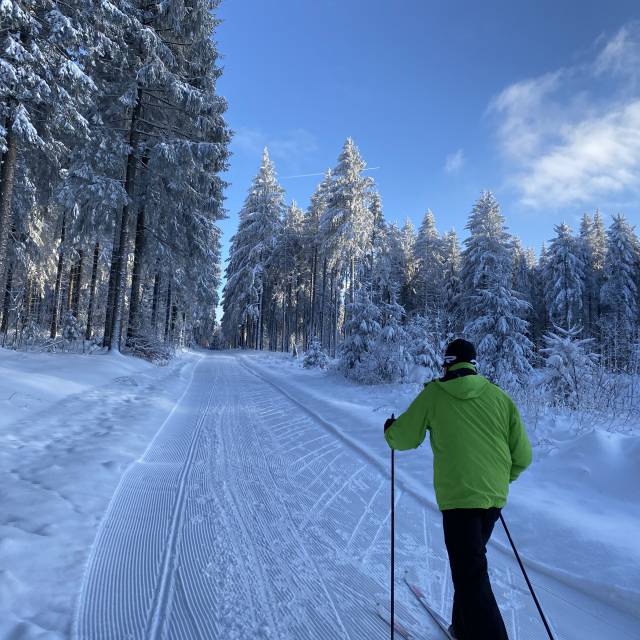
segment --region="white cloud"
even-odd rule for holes
[[[591,61],[511,84],[491,101],[488,110],[497,122],[497,135],[500,148],[510,166],[509,181],[519,194],[522,203],[533,207],[562,206],[581,204],[598,205],[640,188],[640,95],[634,78],[640,76],[640,23],[629,23],[609,40],[600,42],[598,52]]]
[[[594,70],[597,75],[606,75],[611,74],[624,77],[628,80],[632,78],[634,89],[640,72],[638,65],[640,58],[640,22],[632,22],[622,28],[604,44],[594,63]]]
[[[596,205],[599,198],[615,196],[639,185],[640,175],[640,99],[604,115],[581,121],[568,128],[559,144],[552,146],[530,160],[524,172],[517,178],[524,204],[532,206],[548,204],[567,205],[578,203]]]
[[[457,173],[463,166],[465,162],[465,158],[464,156],[463,149],[458,149],[456,152],[449,154],[446,158],[444,166],[444,171],[449,174]]]
[[[255,156],[257,163],[264,147],[268,147],[270,155],[274,160],[286,163],[290,170],[303,165],[306,159],[317,151],[318,147],[316,138],[311,132],[300,128],[290,130],[279,135],[270,135],[258,129],[241,127],[236,130],[232,140],[232,149],[237,153],[242,153]]]

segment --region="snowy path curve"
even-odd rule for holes
[[[89,560],[74,625],[75,638],[169,639],[330,638],[366,639],[386,636],[384,625],[375,615],[375,601],[388,599],[388,481],[385,472],[365,454],[360,453],[310,413],[250,371],[234,355],[218,354],[204,357],[195,370],[189,389],[141,459],[127,470],[103,520]],[[438,515],[405,491],[398,495],[398,519],[404,523],[398,542],[398,615],[426,633],[429,624],[416,602],[402,589],[402,568],[412,567],[436,607],[446,615],[451,593]],[[493,578],[513,640],[541,638],[541,626],[513,568],[499,553],[493,560]],[[585,601],[583,621],[558,627],[558,638],[610,638],[611,628],[601,621],[598,609]],[[560,620],[558,608],[552,607],[552,620]],[[634,637],[621,631],[618,638]]]

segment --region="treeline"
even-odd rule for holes
[[[443,345],[451,336],[465,335],[477,344],[484,373],[508,384],[526,377],[546,349],[577,350],[593,363],[592,352],[611,370],[628,370],[632,360],[637,363],[638,333],[638,284],[640,280],[640,245],[633,229],[621,214],[614,217],[607,231],[599,212],[584,215],[577,234],[562,222],[539,256],[509,233],[494,194],[484,191],[473,207],[466,226],[468,236],[461,245],[455,231],[438,232],[434,215],[428,210],[417,232],[409,220],[401,227],[385,221],[379,194],[352,139],[345,144],[335,169],[327,172],[304,212],[294,203],[287,206],[267,151],[240,214],[239,227],[232,241],[224,293],[223,340],[231,347],[279,350],[308,350],[316,362],[320,351],[339,357],[345,374],[364,381],[403,379],[413,363],[438,370]]]
[[[126,348],[150,356],[177,341],[205,343],[213,332],[220,274],[220,234],[216,222],[224,217],[222,172],[227,166],[229,133],[224,118],[226,103],[215,91],[219,73],[214,35],[216,2],[209,0],[114,0],[104,1],[3,0],[0,4],[0,328],[3,344],[19,346],[40,342],[54,349],[61,345],[88,342],[116,350]]]

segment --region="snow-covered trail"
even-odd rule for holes
[[[388,599],[389,483],[388,474],[365,447],[358,449],[273,386],[234,355],[216,354],[202,358],[181,401],[141,458],[125,473],[100,527],[87,568],[73,630],[76,638],[188,638],[337,638],[368,639],[387,636],[387,629],[375,614],[374,603]],[[397,572],[398,614],[402,620],[439,638],[402,581],[402,568],[411,567],[436,608],[447,616],[451,594],[439,514],[400,485],[397,491]],[[559,639],[634,638],[629,619],[545,576],[534,575]],[[492,578],[513,640],[543,638],[544,632],[512,558],[500,552],[491,552]]]

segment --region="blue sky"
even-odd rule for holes
[[[412,219],[417,227],[426,208],[432,208],[441,232],[454,227],[463,236],[467,217],[482,188],[496,192],[511,231],[536,248],[553,234],[553,225],[563,220],[575,227],[582,213],[599,207],[606,217],[620,211],[640,227],[640,6],[637,1],[558,0],[477,2],[409,0],[224,0],[218,14],[223,21],[216,32],[224,70],[218,89],[229,101],[228,123],[235,132],[227,198],[229,219],[223,222],[225,256],[247,189],[258,167],[262,148],[268,145],[288,198],[305,207],[320,177],[293,178],[288,176],[321,172],[334,165],[345,138],[353,136],[376,181],[388,220]]]

